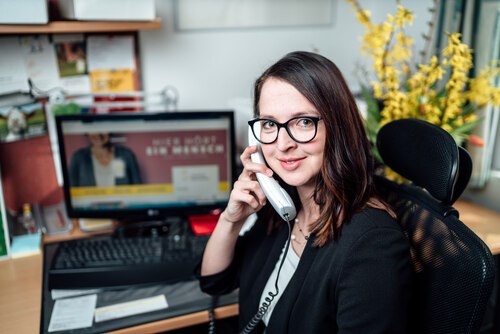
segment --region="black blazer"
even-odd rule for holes
[[[405,333],[406,327],[411,287],[412,269],[408,242],[397,222],[384,211],[369,208],[357,214],[344,226],[339,239],[320,248],[312,246],[314,235],[310,238],[302,255],[296,271],[275,307],[265,334],[282,333],[351,333],[355,334],[378,333]],[[288,235],[288,229],[285,222],[282,228],[266,236],[266,225],[258,220],[253,228],[238,240],[234,260],[226,270],[214,275],[199,277],[201,289],[208,294],[222,294],[227,293],[239,287],[240,319],[240,330],[244,327],[257,311],[263,289],[278,259]]]

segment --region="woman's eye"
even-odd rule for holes
[[[301,118],[299,119],[298,119],[296,124],[300,127],[304,127],[305,128],[310,127],[313,123],[313,121],[311,119],[307,118]]]
[[[275,127],[276,125],[276,123],[272,121],[268,120],[262,122],[262,128],[265,129],[271,129]]]

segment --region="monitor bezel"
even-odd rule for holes
[[[205,111],[195,110],[184,110],[172,112],[157,112],[153,113],[139,112],[96,114],[86,114],[60,115],[55,117],[57,138],[59,147],[59,157],[63,181],[62,186],[66,210],[68,217],[76,219],[80,218],[111,219],[121,221],[154,220],[163,219],[173,216],[185,216],[199,214],[206,214],[218,210],[223,210],[227,202],[223,205],[217,204],[205,204],[193,206],[184,206],[148,209],[94,210],[83,210],[73,207],[70,194],[69,177],[69,173],[66,162],[66,154],[65,145],[62,134],[62,123],[68,121],[75,121],[90,122],[114,120],[116,121],[125,120],[145,120],[149,121],[195,119],[204,119],[225,118],[229,120],[230,124],[229,128],[230,162],[229,168],[231,175],[229,180],[231,188],[236,179],[237,166],[235,158],[237,149],[235,135],[235,119],[233,110],[209,110]]]

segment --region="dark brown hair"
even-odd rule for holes
[[[373,206],[380,207],[380,200],[374,199],[375,187],[373,182],[374,162],[365,131],[363,122],[352,94],[340,71],[333,62],[318,54],[307,52],[292,52],[285,56],[269,68],[256,80],[254,88],[254,112],[257,117],[260,113],[259,104],[262,87],[267,78],[274,78],[285,81],[293,86],[315,106],[324,122],[326,133],[323,164],[316,180],[316,185],[313,196],[320,209],[320,217],[314,224],[311,232],[316,235],[315,246],[323,246],[329,241],[337,238],[345,221],[349,221],[352,216],[366,206]],[[296,205],[300,205],[296,191],[279,180],[283,187],[290,192]],[[274,223],[279,218],[274,217]],[[268,209],[262,213],[269,213]]]

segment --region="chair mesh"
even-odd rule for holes
[[[409,332],[423,334],[478,333],[484,316],[488,299],[492,293],[495,270],[493,257],[485,244],[453,214],[454,208],[440,204],[419,188],[408,185],[398,185],[384,179],[378,179],[379,189],[382,195],[394,209],[411,245],[411,253],[415,274],[415,287],[411,307]]]
[[[459,151],[455,142],[449,133],[430,123],[415,119],[402,119],[389,123],[381,128],[377,136],[377,146],[385,164],[389,166],[395,171],[406,178],[413,181],[417,185],[426,189],[438,200],[450,203],[455,196],[454,192],[458,171]]]

